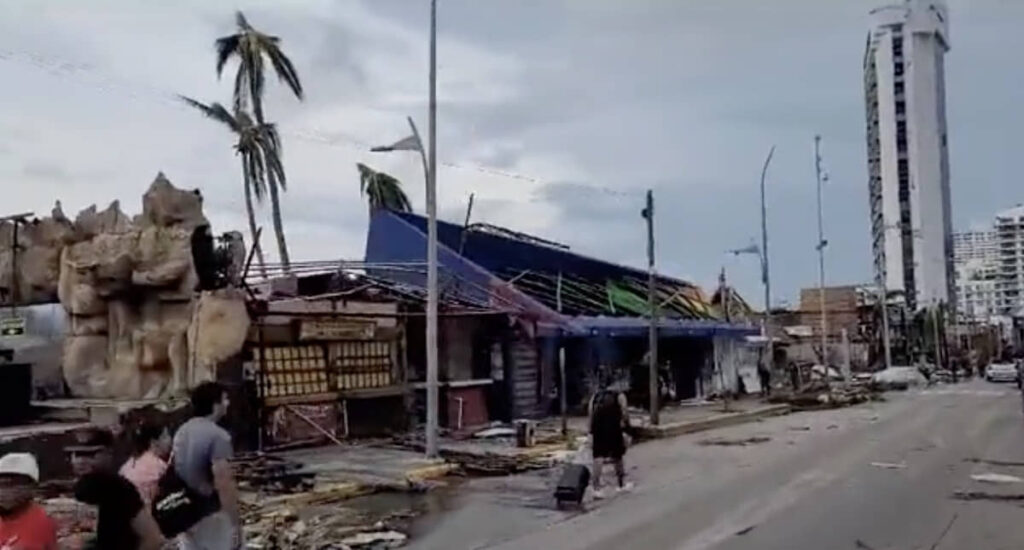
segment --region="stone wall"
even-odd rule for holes
[[[200,279],[193,255],[193,234],[209,232],[209,224],[202,212],[202,197],[198,191],[179,190],[160,173],[143,197],[142,213],[130,219],[115,202],[101,212],[94,206],[80,212],[73,222],[63,214],[59,202],[49,217],[33,220],[19,228],[17,294],[23,304],[59,301],[68,314],[68,331],[63,344],[62,369],[65,382],[72,396],[106,398],[156,398],[180,393],[190,386],[213,377],[215,364],[239,351],[248,323],[242,292],[230,289],[198,293]],[[0,223],[0,303],[9,302],[15,294],[11,248],[13,225]],[[217,324],[219,342],[193,336],[190,349],[189,328],[198,318],[207,321],[205,327]]]

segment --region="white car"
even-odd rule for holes
[[[990,382],[1016,382],[1018,378],[1017,366],[1011,362],[998,362],[992,363],[986,368],[985,375],[986,380]]]

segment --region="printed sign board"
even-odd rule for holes
[[[25,334],[25,320],[20,317],[14,317],[10,318],[6,318],[0,319],[0,336],[19,336]]]
[[[301,324],[299,337],[301,341],[316,340],[368,340],[374,338],[377,324],[373,321],[333,320],[319,319],[317,320],[304,320]]]

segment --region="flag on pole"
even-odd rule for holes
[[[380,146],[371,148],[371,152],[411,151],[421,152],[423,149],[422,144],[416,135],[411,135],[400,140],[389,146]]]

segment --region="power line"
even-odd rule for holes
[[[142,84],[104,73],[87,64],[71,62],[50,56],[0,49],[0,60],[26,64],[58,78],[68,78],[97,88],[105,93],[121,93],[133,99],[150,99],[166,105],[184,110],[188,108],[179,100],[179,94],[153,86]],[[622,190],[599,185],[569,182],[557,182],[507,170],[479,165],[440,161],[439,164],[445,168],[468,171],[541,185],[550,185],[618,197],[641,198],[643,190]],[[330,146],[345,146],[367,154],[373,145],[350,135],[328,132],[314,128],[283,129],[281,133],[286,136],[313,143],[318,143]],[[543,197],[533,196],[529,202],[546,202]]]

